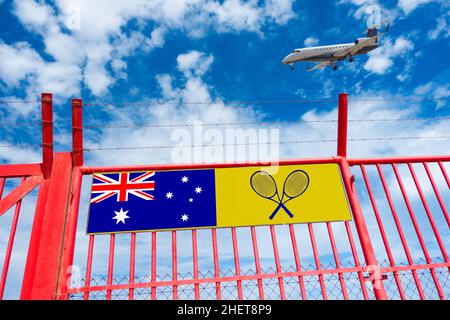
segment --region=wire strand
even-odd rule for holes
[[[215,123],[181,124],[141,124],[119,125],[111,125],[93,124],[89,124],[82,127],[87,129],[104,128],[160,128],[165,127],[169,128],[174,127],[183,127],[206,126],[225,126],[248,125],[254,125],[269,124],[264,122],[239,122],[237,123],[230,122],[226,123]],[[446,120],[450,120],[450,117],[426,117],[424,118],[397,118],[375,119],[351,119],[347,121],[352,122],[394,122],[413,121],[436,120],[434,121]],[[301,120],[300,123],[336,123],[338,120]],[[282,124],[279,122],[273,122],[272,125],[278,124]]]
[[[141,101],[137,102],[105,102],[97,101],[83,103],[83,106],[92,107],[106,107],[129,106],[147,106],[151,104],[156,105],[205,105],[222,104],[226,105],[265,104],[286,104],[309,103],[334,102],[338,102],[337,98],[325,98],[321,99],[291,99],[285,100],[281,99],[263,100],[235,100],[211,102],[197,101],[188,101],[160,100],[144,102]],[[349,98],[348,102],[370,102],[393,101],[434,101],[449,100],[450,96],[448,97],[437,97],[433,98],[415,97],[403,97],[381,98]]]
[[[88,152],[92,151],[109,150],[129,150],[152,149],[184,148],[207,147],[214,147],[237,146],[259,145],[286,144],[315,143],[323,143],[336,142],[338,139],[322,139],[320,140],[301,140],[291,141],[269,142],[240,143],[232,144],[226,144],[194,145],[186,145],[182,146],[178,145],[162,146],[144,146],[122,147],[110,147],[88,148],[83,148],[84,151]],[[428,137],[397,137],[375,138],[362,138],[348,139],[347,141],[351,142],[370,141],[377,141],[400,140],[414,140],[437,139],[450,139],[450,136],[432,136]]]
[[[39,103],[42,101],[38,100],[0,100],[0,104],[12,104],[29,103]]]
[[[0,145],[0,148],[18,148],[31,147],[35,147],[37,146],[42,147],[42,144],[40,143],[33,144],[27,143],[26,144],[22,144],[8,145]]]

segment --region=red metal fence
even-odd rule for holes
[[[20,295],[21,299],[447,299],[450,295],[450,263],[447,253],[450,236],[448,208],[450,204],[449,156],[410,157],[366,159],[348,159],[346,154],[347,138],[347,94],[339,96],[338,143],[337,157],[317,159],[282,160],[279,165],[296,164],[338,163],[353,216],[353,221],[311,224],[153,232],[106,235],[86,235],[76,227],[85,223],[85,210],[79,210],[83,182],[88,183],[93,172],[247,166],[256,164],[174,165],[156,165],[105,167],[83,166],[82,100],[72,100],[73,151],[69,153],[53,153],[52,95],[42,94],[43,164],[0,165],[0,215],[12,215],[9,240],[3,254],[4,261],[0,281],[0,299],[7,284],[21,285],[7,279],[22,201],[34,188],[38,189]],[[21,180],[7,196],[1,197],[6,182],[11,179]]]

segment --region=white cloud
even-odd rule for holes
[[[398,2],[398,6],[403,10],[405,14],[408,14],[415,10],[416,8],[420,6],[431,2],[433,0],[399,0]]]
[[[292,10],[292,0],[265,0],[265,13],[270,17],[276,22],[280,24],[284,24],[294,17],[294,14]]]
[[[0,148],[0,163],[15,163],[13,164],[22,163],[38,163],[41,161],[41,157],[40,150],[35,150],[29,147],[16,146],[18,147],[4,147]],[[11,143],[4,141],[0,141],[0,145],[4,146],[7,145],[11,145]]]
[[[307,38],[304,41],[304,45],[307,47],[309,47],[317,45],[319,40],[317,37],[311,36]]]
[[[368,53],[369,58],[365,64],[363,69],[379,74],[385,74],[393,66],[394,62],[394,58],[399,57],[406,55],[406,53],[414,48],[413,43],[409,40],[403,37],[398,37],[393,44],[389,38],[384,44],[384,45]]]
[[[10,87],[15,87],[25,81],[24,85],[28,85],[27,93],[34,95],[44,90],[36,85],[49,79],[41,73],[47,68],[69,71],[66,76],[76,76],[72,82],[67,80],[61,85],[51,82],[55,86],[47,86],[52,92],[67,97],[80,89],[80,79],[95,96],[105,94],[118,78],[126,78],[126,59],[140,49],[144,52],[164,46],[164,35],[169,31],[175,29],[184,32],[189,36],[196,37],[204,36],[206,30],[212,29],[218,32],[260,32],[262,26],[267,23],[284,24],[294,16],[291,0],[274,1],[267,0],[263,6],[259,6],[257,1],[226,0],[221,3],[210,0],[178,0],[170,1],[158,0],[154,1],[140,0],[125,1],[109,0],[88,1],[58,0],[50,4],[43,1],[29,0],[20,1],[16,0],[14,4],[14,13],[25,27],[42,37],[46,53],[52,57],[48,60],[25,44],[1,45],[6,57],[16,54],[19,58],[12,62],[10,58],[0,61],[0,79]],[[131,21],[136,21],[138,27],[131,31],[124,28]],[[154,24],[153,30],[146,34],[143,27],[149,22]],[[32,78],[37,80],[35,85],[27,81]],[[54,73],[52,79],[56,78]]]
[[[202,76],[209,68],[214,59],[212,55],[207,56],[203,53],[196,51],[190,51],[190,52],[183,54],[178,55],[177,59],[178,69],[184,73],[188,75],[194,74],[200,76]]]
[[[45,29],[55,23],[54,18],[54,13],[51,7],[39,2],[32,0],[22,0],[20,1],[14,1],[14,12],[19,19],[24,25],[32,30],[40,32],[43,29]]]
[[[20,85],[20,81],[24,80],[38,70],[43,63],[43,62],[39,54],[26,43],[20,42],[12,46],[0,42],[0,55],[2,58],[0,61],[0,79],[8,85],[12,87],[17,87]]]
[[[222,32],[229,31],[241,30],[258,31],[261,24],[263,16],[259,12],[260,10],[256,1],[250,1],[245,3],[238,0],[225,0],[222,4],[215,2],[208,2],[205,6],[206,11],[213,15],[218,27],[218,30]]]
[[[435,29],[429,31],[428,34],[428,38],[431,40],[436,40],[441,34],[446,38],[450,36],[450,28],[448,27],[448,23],[447,21],[450,17],[450,13],[448,13],[448,14],[444,16],[437,19],[437,21]]]
[[[445,105],[445,101],[439,101],[439,99],[445,98],[450,96],[450,85],[446,84],[439,84],[432,82],[428,82],[428,83],[418,86],[414,91],[415,94],[421,97],[431,96],[432,97],[437,100],[436,104],[437,103],[436,107],[439,108]]]

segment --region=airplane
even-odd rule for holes
[[[379,47],[378,38],[382,35],[389,31],[389,23],[388,23],[384,32],[379,33],[377,27],[368,28],[366,36],[367,37],[357,38],[354,43],[349,43],[323,46],[319,46],[296,49],[282,60],[283,63],[291,66],[291,69],[294,69],[294,63],[299,62],[320,62],[312,67],[307,68],[307,71],[312,71],[318,69],[322,69],[329,65],[334,70],[338,70],[337,62],[348,59],[350,63],[354,61],[354,56],[358,55],[365,54]]]

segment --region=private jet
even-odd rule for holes
[[[379,47],[378,38],[382,35],[389,31],[389,25],[388,23],[384,32],[379,32],[378,28],[374,27],[367,30],[366,37],[357,38],[354,43],[349,43],[323,46],[319,46],[296,49],[282,60],[283,63],[291,66],[291,69],[294,69],[294,63],[299,62],[319,62],[319,63],[306,69],[309,71],[326,68],[324,67],[329,66],[334,70],[338,70],[337,62],[348,59],[349,63],[354,61],[354,56],[365,54]]]

